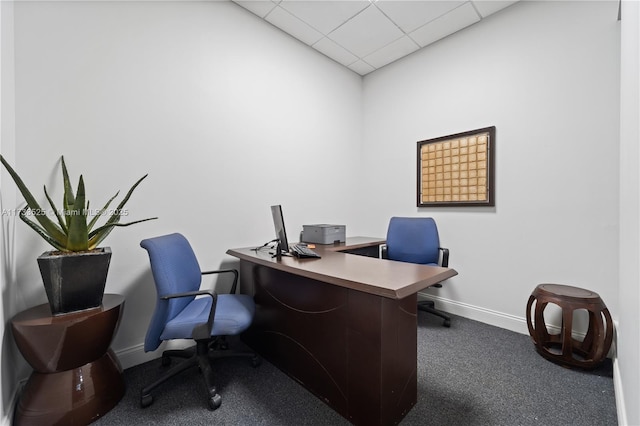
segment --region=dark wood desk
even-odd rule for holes
[[[122,295],[105,294],[101,307],[52,317],[48,303],[39,305],[17,314],[12,320],[12,330],[18,347],[26,360],[34,369],[23,391],[17,406],[14,421],[14,425],[75,425],[88,424],[108,412],[120,401],[125,391],[125,385],[120,364],[110,345],[119,325],[125,299]]]
[[[385,241],[380,239],[355,237],[340,245],[318,245],[313,249],[321,255],[322,259],[272,258],[268,251],[250,248],[230,249],[226,253],[240,259],[240,288],[242,293],[253,295],[256,303],[256,314],[253,325],[243,336],[243,340],[266,359],[300,383],[353,424],[376,425],[397,424],[415,404],[417,399],[417,291],[458,274],[452,269],[399,262],[344,253],[367,253]]]

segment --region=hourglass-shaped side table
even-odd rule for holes
[[[117,330],[124,306],[124,296],[105,293],[101,307],[52,317],[48,303],[22,311],[12,319],[12,330],[18,347],[24,357],[34,370],[28,380],[18,402],[14,420],[14,425],[89,424],[115,407],[124,394],[125,386],[121,366],[110,346]]]

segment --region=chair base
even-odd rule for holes
[[[153,402],[153,397],[150,393],[157,387],[178,374],[192,367],[199,367],[206,385],[208,396],[208,409],[214,410],[220,407],[222,401],[214,384],[214,376],[211,361],[222,358],[237,357],[243,357],[250,358],[253,367],[257,367],[260,363],[259,357],[254,352],[240,352],[227,349],[226,341],[222,338],[215,338],[204,340],[196,340],[196,346],[180,350],[167,350],[162,353],[162,366],[167,366],[171,364],[171,357],[186,359],[172,367],[153,382],[142,389],[141,392],[140,404],[142,408],[149,407]]]
[[[430,313],[444,319],[443,326],[450,327],[451,319],[450,317],[441,311],[437,310],[433,301],[429,300],[425,300],[423,301],[419,301],[417,306],[419,310]]]

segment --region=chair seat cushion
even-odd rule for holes
[[[211,336],[236,335],[247,329],[251,324],[255,309],[255,305],[252,296],[240,294],[223,294],[218,295],[212,332]],[[160,337],[161,340],[178,339],[187,339],[192,338],[192,332],[195,326],[207,322],[212,301],[211,297],[201,297],[195,299],[180,312],[177,316],[167,323]]]

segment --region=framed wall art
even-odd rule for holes
[[[495,206],[495,126],[484,128],[417,142],[417,207],[440,206]]]

